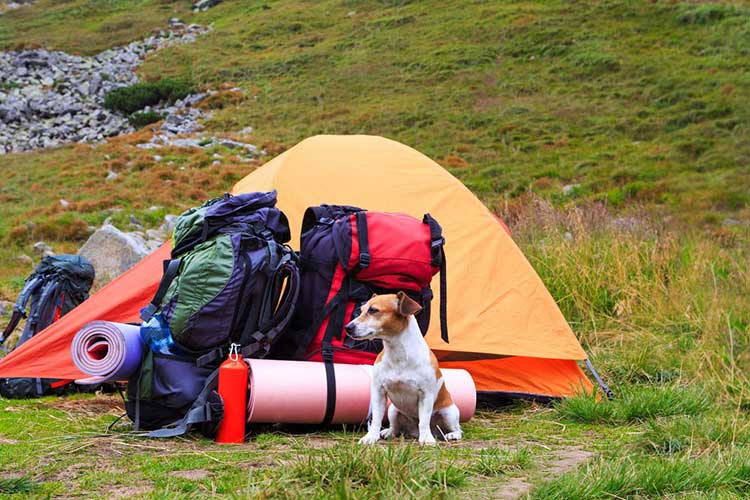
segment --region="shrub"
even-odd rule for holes
[[[152,82],[139,83],[126,87],[117,88],[108,93],[105,98],[104,105],[108,109],[130,115],[148,106],[156,105],[162,102],[171,103],[194,92],[192,84],[188,80],[165,79]]]
[[[134,127],[138,129],[145,127],[145,126],[159,121],[163,119],[164,115],[160,113],[152,111],[145,112],[138,112],[131,114],[128,118],[129,123]]]

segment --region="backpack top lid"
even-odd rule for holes
[[[269,192],[254,192],[233,196],[226,192],[223,196],[208,201],[199,207],[192,208],[181,214],[176,221],[173,237],[173,247],[172,256],[176,257],[216,234],[221,233],[250,230],[259,226],[270,231],[277,242],[286,244],[291,238],[288,221],[284,213],[275,208],[278,193],[274,190]]]
[[[421,221],[407,214],[363,211],[336,220],[333,226],[333,234],[335,249],[339,260],[344,269],[358,279],[386,288],[419,291],[429,286],[433,276],[440,271],[440,261],[435,259],[432,253],[433,245],[433,234],[426,218]],[[360,249],[360,230],[366,231],[367,249]],[[437,243],[442,246],[442,235]]]
[[[39,276],[55,274],[61,275],[79,287],[83,288],[87,291],[92,287],[95,276],[95,271],[93,265],[86,258],[76,255],[61,254],[57,255],[44,257],[40,264],[36,268],[32,276]]]

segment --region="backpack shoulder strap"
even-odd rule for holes
[[[27,305],[32,295],[37,292],[39,288],[44,283],[44,277],[32,274],[24,286],[18,297],[14,306],[10,321],[0,336],[0,345],[2,345],[8,337],[15,329],[18,325],[21,319],[27,317],[26,312]]]
[[[181,260],[180,258],[163,261],[164,273],[157,290],[152,300],[141,312],[141,319],[144,321],[149,321],[160,307],[165,296],[171,284],[177,275],[179,270]]]

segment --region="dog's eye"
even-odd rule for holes
[[[369,307],[367,313],[371,315],[377,314],[380,311],[374,307]]]

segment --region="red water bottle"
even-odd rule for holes
[[[231,344],[229,358],[222,363],[219,369],[219,375],[218,390],[224,405],[224,416],[220,424],[215,441],[219,443],[243,443],[245,434],[248,378],[248,367],[239,354],[239,344]]]

